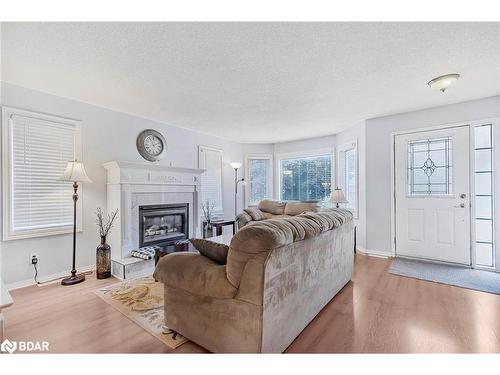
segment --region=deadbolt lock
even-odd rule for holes
[[[464,199],[465,197],[466,199],[466,194],[462,193],[461,195],[460,193],[460,198]]]

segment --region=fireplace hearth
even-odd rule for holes
[[[164,204],[162,205],[155,205],[139,206],[139,243],[140,247],[156,245],[165,246],[174,243],[179,240],[187,239],[189,235],[189,210],[188,204]]]

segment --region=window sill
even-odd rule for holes
[[[11,233],[5,231],[3,237],[3,241],[8,241],[25,239],[34,238],[45,237],[58,235],[73,234],[73,227],[70,228],[60,228],[52,230],[47,230],[19,232]],[[77,233],[83,232],[82,228],[77,228]]]

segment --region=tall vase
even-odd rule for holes
[[[213,228],[210,220],[208,220],[203,222],[203,238],[208,238],[213,237]]]
[[[111,277],[111,248],[106,242],[106,236],[101,236],[101,241],[100,245],[96,249],[96,271],[97,279],[103,279]]]

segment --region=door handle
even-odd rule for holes
[[[462,203],[458,205],[453,206],[456,208],[465,208],[465,204],[463,203]]]

